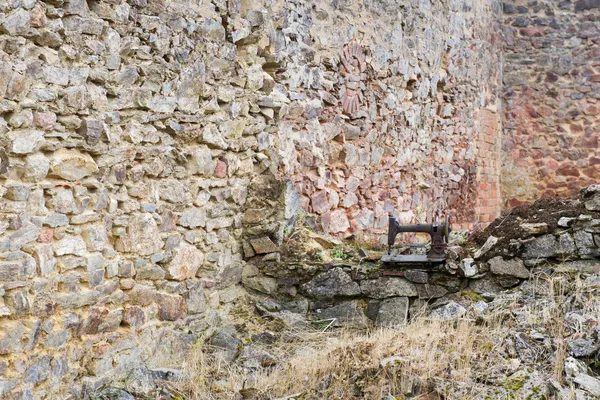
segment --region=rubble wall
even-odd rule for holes
[[[502,197],[506,206],[511,207],[543,197],[575,195],[579,189],[597,181],[600,174],[600,160],[598,153],[598,139],[600,127],[600,114],[597,103],[600,96],[600,70],[597,62],[600,57],[600,29],[599,24],[600,4],[596,1],[523,1],[504,2],[504,135],[502,147]]]
[[[360,326],[394,326],[403,324],[410,318],[424,313],[437,318],[450,318],[466,314],[469,309],[479,313],[485,311],[491,301],[505,291],[535,285],[536,279],[559,276],[593,282],[600,267],[600,185],[593,185],[584,190],[578,198],[562,199],[542,199],[530,205],[521,206],[506,212],[486,229],[473,235],[467,243],[451,243],[446,249],[446,263],[413,265],[401,264],[382,265],[379,261],[380,256],[347,248],[342,250],[313,234],[301,240],[294,237],[285,244],[284,257],[280,265],[264,263],[253,269],[246,269],[243,278],[246,287],[256,292],[270,295],[279,301],[279,305],[266,307],[279,313],[270,313],[258,307],[264,315],[292,319],[291,313],[307,314],[315,320],[330,322],[334,324]],[[335,259],[319,260],[318,254],[331,255]],[[394,251],[407,251],[398,245]]]
[[[473,228],[486,225],[498,215],[500,210],[499,180],[500,136],[499,94],[501,58],[499,28],[501,13],[498,3],[493,1],[452,1],[443,3],[426,1],[401,2],[355,2],[320,4],[310,12],[309,4],[299,8],[286,22],[299,28],[291,33],[284,28],[282,40],[288,43],[283,53],[290,55],[279,79],[288,90],[290,101],[274,135],[274,146],[281,160],[279,168],[283,175],[291,176],[302,207],[316,217],[316,225],[331,234],[364,233],[368,238],[386,232],[388,212],[392,212],[404,223],[434,221],[452,212],[457,227]],[[350,110],[345,109],[344,94],[349,92],[358,98],[355,107]],[[358,60],[356,68],[346,66],[353,60]],[[348,26],[349,14],[355,26]]]
[[[388,210],[405,221],[426,222],[453,210],[456,223],[469,227],[486,223],[498,212],[499,117],[498,113],[499,53],[495,28],[501,11],[495,1],[420,1],[290,2],[180,2],[156,0],[19,0],[0,3],[0,398],[76,398],[143,363],[155,368],[171,362],[228,315],[235,302],[246,295],[240,283],[248,257],[277,261],[279,245],[303,207],[314,227],[336,235],[384,231]],[[144,374],[134,377],[134,386],[146,383]]]

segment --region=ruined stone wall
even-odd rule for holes
[[[0,398],[75,398],[144,362],[152,368],[170,362],[228,315],[235,302],[246,295],[240,283],[247,257],[278,261],[278,246],[303,207],[316,224],[332,234],[384,231],[388,210],[408,221],[429,221],[451,209],[463,227],[487,222],[477,214],[494,215],[498,207],[498,181],[492,165],[498,158],[498,115],[499,51],[494,27],[499,17],[498,3],[470,0],[442,3],[425,0],[396,3],[379,1],[331,2],[181,2],[157,0],[17,0],[0,3]],[[143,386],[145,377],[136,377],[133,384]]]
[[[600,174],[600,160],[598,152],[600,125],[600,114],[597,103],[600,96],[600,2],[587,0],[567,1],[523,1],[504,2],[504,99],[505,103],[502,175],[502,196],[506,206],[514,206],[544,196],[566,196],[575,194],[581,188],[598,181]]]
[[[388,212],[393,212],[403,223],[430,222],[452,212],[457,227],[474,228],[485,224],[497,216],[500,208],[498,177],[500,119],[498,104],[501,56],[499,35],[500,9],[498,3],[491,1],[452,1],[444,3],[425,1],[400,2],[354,1],[317,5],[303,4],[285,15],[283,28],[281,40],[283,50],[278,54],[287,56],[278,79],[285,87],[290,99],[274,136],[275,150],[281,160],[280,173],[292,177],[303,208],[316,217],[316,225],[331,234],[365,233],[368,238],[386,232]],[[344,108],[344,93],[351,92],[350,110]],[[356,67],[346,65],[356,59]]]

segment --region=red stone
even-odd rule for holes
[[[522,205],[527,204],[527,202],[519,200],[515,198],[511,199],[510,198],[507,202],[508,206],[512,208],[512,207],[516,207]]]
[[[557,169],[556,172],[557,175],[578,177],[580,174],[579,170],[575,165],[571,164],[566,164]]]
[[[225,162],[221,160],[217,160],[214,173],[214,176],[218,178],[223,178],[227,177],[227,172],[228,168],[226,163]]]

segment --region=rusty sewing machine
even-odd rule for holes
[[[388,254],[383,256],[382,260],[384,264],[409,264],[432,263],[440,263],[445,261],[445,250],[449,241],[449,235],[451,231],[450,224],[450,219],[448,215],[443,223],[401,225],[395,218],[390,215],[389,219],[388,238]],[[398,233],[427,233],[431,236],[430,251],[425,255],[392,255],[392,247]],[[409,247],[424,247],[425,245],[414,244],[412,245],[403,245]]]

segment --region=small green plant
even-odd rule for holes
[[[335,259],[339,259],[344,260],[351,258],[349,254],[345,252],[344,248],[341,246],[337,246],[330,250],[330,256]]]

